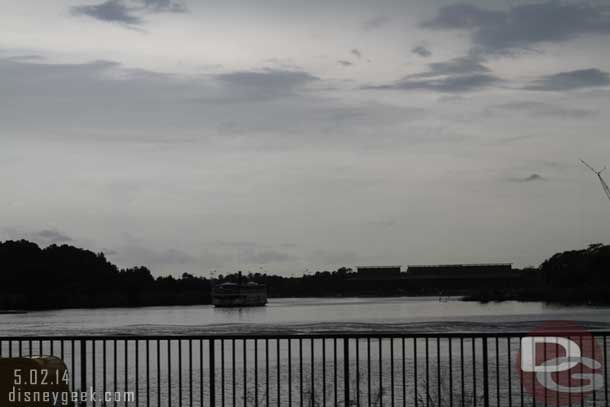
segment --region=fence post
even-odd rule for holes
[[[350,404],[350,398],[349,365],[349,338],[345,337],[343,345],[344,355],[344,391],[345,407],[348,407]]]
[[[483,342],[483,376],[484,398],[484,407],[489,407],[489,382],[488,378],[489,374],[488,361],[488,339],[486,336],[482,338]]]
[[[209,339],[209,380],[210,402],[210,406],[215,407],[215,348],[214,339]]]
[[[81,393],[87,391],[86,386],[86,367],[87,369],[86,362],[86,340],[81,338],[80,343],[80,384],[81,390],[80,388]],[[80,403],[85,406],[87,402]],[[71,356],[74,357],[74,355]]]

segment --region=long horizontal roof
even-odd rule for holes
[[[494,267],[501,266],[512,266],[512,263],[473,263],[469,264],[447,264],[425,265],[409,265],[406,267],[414,267],[429,268],[452,267],[485,267],[496,266]]]

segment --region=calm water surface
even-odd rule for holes
[[[59,310],[0,315],[1,335],[51,334],[73,334],[80,333],[101,334],[224,333],[239,333],[269,331],[296,332],[384,329],[390,330],[399,329],[422,331],[491,331],[524,330],[540,321],[560,319],[577,321],[592,329],[610,329],[610,307],[566,307],[534,302],[510,302],[481,304],[474,302],[464,302],[457,299],[440,300],[436,297],[401,297],[394,298],[309,298],[271,299],[266,307],[236,309],[232,308],[215,308],[209,305],[189,306]]]

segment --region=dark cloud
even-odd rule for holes
[[[432,53],[428,48],[423,45],[418,45],[414,47],[413,47],[411,51],[413,53],[421,57],[427,58],[428,57],[432,55]]]
[[[362,52],[360,50],[356,49],[352,49],[350,52],[350,53],[358,58],[362,58]]]
[[[482,64],[482,59],[477,57],[460,57],[448,61],[432,63],[428,64],[428,70],[423,72],[409,75],[398,81],[391,84],[376,86],[370,86],[365,88],[382,89],[411,90],[427,90],[448,93],[458,93],[479,90],[491,86],[500,82],[500,78],[493,75],[489,69]]]
[[[89,5],[75,6],[70,9],[73,15],[85,15],[102,21],[119,23],[129,25],[141,25],[144,21],[139,15],[143,13],[174,12],[185,12],[186,10],[183,4],[172,0],[106,0],[105,2],[95,5]]]
[[[368,30],[374,30],[382,27],[388,24],[391,20],[391,18],[386,16],[377,16],[366,20],[362,23],[362,25],[363,29]]]
[[[480,74],[474,74],[470,75],[462,75],[437,79],[417,80],[403,80],[391,85],[384,87],[387,88],[405,90],[427,90],[448,93],[458,93],[479,90],[490,86],[499,82],[498,78],[492,75]]]
[[[320,79],[304,71],[299,71],[272,69],[267,69],[260,71],[240,71],[215,75],[215,79],[224,84],[232,87],[237,91],[242,90],[244,98],[249,99],[249,97],[275,97],[293,94],[297,88],[319,80]]]
[[[486,113],[492,113],[496,111],[501,111],[523,113],[533,117],[548,117],[567,118],[574,119],[591,117],[597,115],[598,111],[581,108],[569,107],[565,107],[538,102],[528,101],[517,101],[493,106],[486,110]]]
[[[338,60],[337,63],[342,66],[347,67],[355,65],[351,62],[346,60]]]
[[[424,72],[408,76],[407,79],[434,77],[444,75],[459,75],[486,74],[492,71],[483,64],[484,60],[482,58],[474,56],[457,57],[447,61],[438,62],[427,64],[428,70]]]
[[[508,52],[512,49],[527,49],[533,45],[545,42],[559,42],[569,40],[583,34],[597,33],[606,34],[610,33],[610,7],[594,5],[586,2],[570,2],[548,1],[540,3],[517,5],[506,11],[500,10],[491,10],[468,4],[457,4],[441,7],[434,18],[421,25],[427,28],[445,30],[462,30],[471,32],[475,48],[480,52],[489,53],[502,52]]]
[[[525,88],[529,90],[550,91],[561,91],[585,88],[602,87],[610,86],[610,76],[607,72],[592,68],[590,69],[585,69],[558,73],[546,76],[535,81]]]
[[[120,23],[130,25],[138,25],[144,22],[140,17],[133,14],[132,10],[128,7],[120,0],[108,0],[104,2],[96,5],[89,5],[77,6],[70,8],[73,15],[84,15],[103,21]]]
[[[543,181],[547,180],[546,178],[538,174],[534,173],[530,175],[525,177],[519,178],[511,178],[510,181],[513,182],[523,183],[534,182]]]

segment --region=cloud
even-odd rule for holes
[[[358,58],[362,58],[362,52],[360,50],[356,49],[352,49],[350,52],[350,53]]]
[[[280,96],[294,93],[296,89],[319,80],[319,78],[303,71],[284,70],[276,69],[266,69],[259,71],[240,71],[220,74],[213,76],[216,80],[224,84],[241,90],[256,97]]]
[[[491,10],[468,4],[462,3],[441,7],[434,18],[421,24],[425,28],[441,30],[461,30],[470,32],[476,50],[485,53],[502,53],[517,49],[527,49],[534,45],[546,42],[563,42],[585,34],[610,34],[610,7],[596,5],[586,2],[569,2],[547,1],[539,3],[517,5],[508,10]]]
[[[367,31],[371,30],[375,30],[380,28],[388,24],[391,20],[391,18],[387,16],[378,16],[365,20],[362,24],[362,28]]]
[[[185,12],[186,8],[180,3],[170,0],[106,0],[105,2],[94,5],[84,5],[71,7],[71,11],[73,15],[83,15],[94,18],[101,21],[118,23],[132,26],[144,24],[144,20],[139,15],[143,13],[176,12]]]
[[[15,61],[19,61],[32,62],[41,61],[45,59],[43,56],[39,55],[32,54],[30,55],[20,55],[8,57],[7,59]]]
[[[115,62],[99,61],[77,64],[28,63],[12,61],[0,58],[0,74],[3,90],[0,94],[0,120],[7,133],[22,134],[43,134],[49,137],[57,136],[67,140],[77,138],[82,142],[158,143],[162,145],[203,142],[222,148],[229,145],[246,150],[263,148],[273,150],[320,143],[343,143],[347,138],[360,146],[377,145],[387,149],[385,140],[392,137],[389,131],[426,116],[419,108],[394,106],[388,103],[346,100],[316,91],[324,81],[307,72],[295,70],[266,69],[186,76],[154,73],[150,71],[129,69]],[[131,181],[119,186],[109,181],[102,189],[104,193],[126,196],[128,201],[138,199]],[[381,130],[384,135],[370,139],[364,135],[374,129],[378,134]]]
[[[424,72],[408,76],[407,78],[423,78],[434,77],[444,75],[460,75],[483,74],[491,72],[491,70],[481,63],[485,61],[481,58],[476,56],[465,56],[456,58],[446,61],[431,63],[427,64],[428,70]]]
[[[535,81],[525,88],[529,90],[548,91],[562,91],[596,87],[606,87],[610,85],[610,76],[607,72],[597,69],[592,68],[572,71],[562,72],[556,74],[548,75]]]
[[[130,25],[138,25],[143,23],[143,20],[139,17],[133,14],[131,9],[126,6],[121,0],[108,0],[104,2],[96,5],[91,5],[75,6],[70,9],[73,15],[84,15],[103,21],[120,23]]]
[[[185,12],[186,8],[183,4],[172,0],[143,0],[145,8],[159,12]]]
[[[428,48],[423,45],[418,45],[414,47],[413,47],[411,51],[413,53],[421,57],[422,57],[426,58],[431,56],[433,54],[432,53]]]
[[[347,67],[355,65],[351,62],[346,60],[338,60],[337,63],[342,66]]]
[[[501,82],[501,79],[492,74],[490,70],[482,64],[482,59],[478,57],[461,57],[441,62],[437,62],[428,64],[428,70],[418,73],[409,75],[400,80],[393,83],[379,86],[368,86],[367,89],[423,90],[447,93],[459,93],[479,90]]]
[[[513,102],[502,104],[492,106],[486,110],[486,113],[492,113],[495,111],[501,111],[523,113],[535,118],[542,117],[568,118],[573,119],[585,118],[595,116],[599,113],[598,111],[581,108],[569,107],[564,107],[556,105],[539,102],[529,101],[516,101],[518,102]]]
[[[545,181],[548,179],[538,174],[534,173],[526,177],[520,178],[514,178],[508,179],[512,182],[523,183]]]

